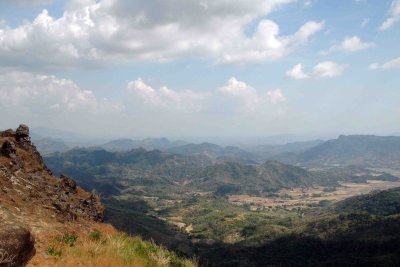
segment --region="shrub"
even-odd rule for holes
[[[100,231],[96,230],[95,230],[89,233],[89,239],[93,241],[99,241],[101,239],[102,235]]]
[[[56,240],[60,242],[62,242],[72,247],[74,246],[78,238],[79,237],[75,234],[71,234],[65,233],[61,238],[60,236],[56,237]]]
[[[51,245],[47,248],[46,253],[46,255],[54,257],[61,257],[62,253],[61,250],[56,249],[53,245]]]

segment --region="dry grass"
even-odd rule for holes
[[[69,266],[84,267],[110,267],[114,266],[123,267],[148,267],[152,266],[169,267],[194,267],[198,265],[194,261],[181,258],[165,248],[148,241],[144,241],[137,237],[133,237],[117,232],[111,228],[105,228],[97,230],[101,234],[80,233],[76,242],[73,247],[56,237],[51,239],[48,248],[51,246],[56,253],[49,255],[43,256],[47,251],[38,251],[42,256],[31,262],[29,266],[44,266],[65,267]]]

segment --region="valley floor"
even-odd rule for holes
[[[247,204],[251,210],[258,211],[269,209],[279,206],[288,209],[295,209],[311,207],[325,204],[329,202],[334,203],[356,195],[367,194],[375,190],[384,190],[397,187],[400,187],[400,181],[395,182],[375,180],[370,180],[365,183],[349,183],[342,182],[340,187],[324,187],[318,186],[310,188],[295,188],[290,190],[284,189],[279,191],[272,197],[261,197],[245,195],[233,195],[229,196],[229,200],[232,204],[239,205]]]

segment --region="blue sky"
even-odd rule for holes
[[[188,1],[165,0],[140,1],[104,0],[65,1],[57,0],[2,0],[0,6],[0,112],[7,115],[0,118],[2,128],[13,127],[21,121],[33,126],[45,126],[99,136],[166,136],[173,137],[196,136],[245,137],[284,134],[348,134],[361,133],[390,134],[400,132],[400,53],[398,47],[400,39],[400,0],[350,0],[331,1],[325,0],[302,1],[298,0],[216,0]]]

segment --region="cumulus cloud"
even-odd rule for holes
[[[379,29],[382,31],[388,30],[389,29],[395,24],[400,21],[400,0],[393,0],[390,7],[389,11],[389,15],[387,19],[382,23]]]
[[[257,29],[253,36],[249,38],[243,37],[239,38],[237,42],[233,42],[234,46],[227,45],[221,61],[225,63],[242,63],[255,62],[272,61],[281,58],[287,54],[298,45],[306,43],[312,35],[313,35],[324,28],[324,22],[309,22],[305,24],[295,33],[289,36],[279,36],[279,26],[274,22],[270,20],[262,20],[258,25]]]
[[[143,104],[145,108],[155,109],[174,110],[181,111],[194,112],[202,110],[203,106],[202,103],[206,96],[203,94],[197,93],[190,90],[180,91],[175,91],[165,86],[158,89],[155,89],[148,85],[140,78],[138,80],[132,81],[128,83],[128,91],[131,95],[133,100],[137,104]]]
[[[106,99],[98,99],[91,90],[83,90],[76,85],[73,81],[66,79],[60,79],[54,76],[38,75],[26,72],[13,71],[11,72],[0,72],[0,109],[6,109],[7,113],[20,111],[30,113],[75,113],[80,112],[96,114],[106,112],[117,111],[123,108],[121,106],[112,103]]]
[[[60,18],[53,18],[45,9],[31,22],[26,22],[16,27],[0,26],[0,61],[2,66],[25,68],[65,68],[79,66],[94,67],[116,61],[142,61],[161,62],[183,57],[209,59],[219,62],[238,63],[268,61],[280,58],[287,54],[297,46],[305,43],[324,26],[323,22],[307,22],[295,33],[285,36],[280,35],[278,25],[273,21],[264,19],[259,22],[253,34],[247,35],[245,29],[250,23],[254,23],[264,16],[283,5],[292,2],[292,0],[253,0],[251,4],[242,0],[227,1],[223,0],[204,0],[200,1],[190,0],[178,2],[173,0],[140,1],[104,0],[98,1],[90,0],[80,1],[72,0],[66,3],[66,10]]]
[[[400,69],[400,57],[391,60],[385,63],[381,64],[377,63],[373,63],[369,65],[369,69],[371,70],[382,69],[386,70],[389,69]]]
[[[321,54],[325,54],[323,55],[329,54],[333,52],[340,51],[348,53],[351,53],[360,51],[375,47],[375,43],[371,42],[364,42],[357,36],[353,36],[351,37],[347,37],[338,45],[334,45],[327,50],[321,52]]]
[[[304,68],[302,64],[298,64],[293,67],[293,68],[286,72],[286,76],[291,77],[291,78],[300,80],[302,79],[306,79],[310,78],[310,76],[304,72]]]
[[[260,108],[265,107],[265,105],[272,104],[274,105],[286,101],[286,99],[281,89],[276,89],[268,92],[264,95],[260,94],[256,89],[242,81],[240,81],[233,77],[228,80],[227,84],[219,88],[218,91],[223,94],[239,101],[241,105],[240,110],[245,111],[254,111]]]
[[[295,65],[293,68],[288,71],[287,70],[286,76],[290,77],[291,78],[299,80],[304,79],[312,79],[331,78],[341,76],[346,68],[347,68],[347,65],[343,64],[339,64],[331,61],[326,61],[320,63],[316,65],[310,73],[306,73],[304,70],[303,66],[300,64]]]

